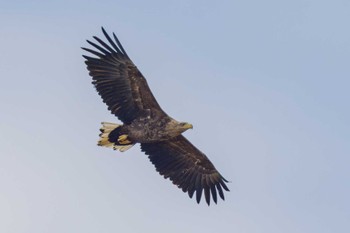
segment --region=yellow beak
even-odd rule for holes
[[[193,125],[188,123],[187,122],[184,126],[185,129],[193,129]]]

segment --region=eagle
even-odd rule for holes
[[[198,149],[181,134],[187,130],[193,128],[192,124],[178,121],[169,116],[160,106],[151,91],[145,78],[129,57],[114,32],[112,39],[102,26],[102,31],[108,43],[93,35],[95,42],[86,40],[94,49],[82,47],[90,56],[83,55],[89,74],[92,78],[92,83],[108,108],[123,124],[116,124],[103,121],[98,145],[111,148],[124,152],[139,142],[143,152],[147,155],[157,170],[165,179],[169,178],[177,187],[188,193],[191,199],[196,192],[196,200],[199,205],[203,191],[207,205],[210,205],[211,198],[216,204],[219,196],[225,201],[224,190],[230,191],[225,183],[228,182],[217,170],[207,156]]]

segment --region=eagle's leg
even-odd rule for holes
[[[124,134],[122,136],[121,134],[118,138],[118,143],[122,145],[133,143],[129,140],[128,139],[128,135]]]

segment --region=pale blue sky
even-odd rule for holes
[[[350,110],[349,106],[350,70],[350,4],[349,0],[239,1],[112,1],[14,1],[0,2],[0,67],[1,75],[0,98],[0,222],[0,232],[13,233],[165,232],[310,233],[350,232],[350,157]],[[185,194],[155,172],[154,167],[137,146],[124,154],[96,146],[101,121],[119,122],[109,112],[93,88],[83,61],[81,47],[94,35],[102,36],[100,26],[118,35],[128,53],[145,76],[163,108],[176,119],[193,123],[195,129],[184,134],[208,156],[222,174],[231,181],[225,201],[208,207],[204,202],[198,205]]]

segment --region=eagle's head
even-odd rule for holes
[[[193,129],[193,125],[189,123],[185,122],[180,122],[178,125],[179,127],[182,131],[183,132],[189,129]]]
[[[185,122],[179,122],[173,119],[169,122],[168,122],[165,128],[166,131],[169,136],[174,137],[179,135],[189,129],[193,129],[193,125],[189,123]]]

